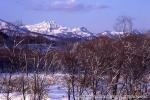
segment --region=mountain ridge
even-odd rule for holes
[[[92,32],[88,31],[88,29],[84,27],[73,27],[75,28],[66,27],[58,24],[57,25],[55,21],[43,21],[43,22],[31,25],[27,25],[21,26],[21,27],[26,29],[32,32],[37,32],[43,34],[58,36],[71,37],[75,37],[82,38],[87,37],[94,36],[94,34]]]
[[[43,21],[43,22],[31,25],[26,25],[18,26],[6,21],[0,19],[0,28],[1,32],[2,30],[6,32],[7,30],[7,34],[11,35],[11,32],[13,32],[17,31],[15,32],[20,34],[18,35],[26,35],[26,33],[31,33],[31,34],[36,36],[37,34],[41,35],[50,36],[54,36],[62,38],[86,38],[93,37],[94,35],[94,33],[90,32],[87,28],[83,27],[73,27],[75,28],[66,27],[58,24],[57,25],[55,21]],[[22,34],[23,33],[25,34]]]

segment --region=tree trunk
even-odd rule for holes
[[[113,89],[112,91],[114,96],[117,95],[117,88],[118,84],[117,84],[119,80],[120,76],[120,72],[116,77],[116,80],[114,82],[115,86],[114,84]],[[116,98],[111,98],[114,99]]]
[[[75,100],[75,84],[74,83],[75,79],[73,74],[71,84],[72,84],[72,88],[73,100]]]

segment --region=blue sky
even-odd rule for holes
[[[113,26],[116,22],[116,18],[120,16],[129,16],[133,18],[134,26],[134,28],[138,29],[141,31],[150,29],[150,0],[1,0],[0,3],[0,18],[8,21],[13,22],[20,20],[25,24],[32,24],[40,22],[44,20],[54,20],[59,24],[70,27],[78,26],[82,26],[87,27],[90,31],[95,32],[101,32],[107,30],[113,30]]]

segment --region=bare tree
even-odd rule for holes
[[[128,33],[132,33],[133,29],[133,21],[131,17],[127,16],[121,16],[117,18],[117,21],[115,25],[114,24],[114,29],[118,32]]]
[[[23,20],[17,20],[13,23],[17,26],[23,26],[24,25],[22,21]]]

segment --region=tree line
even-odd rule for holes
[[[71,100],[78,100],[76,99],[85,100],[81,98],[87,95],[92,95],[92,99],[95,100],[98,95],[144,95],[148,96],[149,90],[149,86],[150,78],[149,80],[150,70],[150,38],[140,34],[130,34],[126,35],[121,35],[115,38],[113,38],[106,36],[101,36],[91,40],[87,41],[78,42],[74,43],[70,49],[62,51],[58,50],[49,50],[42,54],[40,52],[21,49],[16,48],[20,42],[15,44],[12,48],[7,48],[1,55],[7,54],[7,58],[10,62],[9,71],[11,77],[13,71],[18,72],[26,73],[28,77],[28,73],[33,71],[35,74],[35,82],[38,83],[36,79],[38,78],[40,73],[45,73],[45,75],[52,73],[61,72],[59,71],[70,75],[65,78],[66,82],[66,86],[68,90],[68,99]]]
[[[81,97],[84,95],[91,94],[92,94],[92,100],[96,100],[96,96],[101,95],[148,95],[149,80],[150,68],[150,38],[148,38],[143,35],[132,34],[128,35],[122,36],[115,39],[105,36],[99,37],[93,40],[81,43],[76,43],[71,50],[64,53],[61,59],[65,67],[65,72],[69,73],[70,77],[67,81],[68,81],[69,96],[67,97],[71,99],[72,96],[73,100],[77,100],[76,96]],[[90,94],[89,92],[86,91],[90,89]]]

